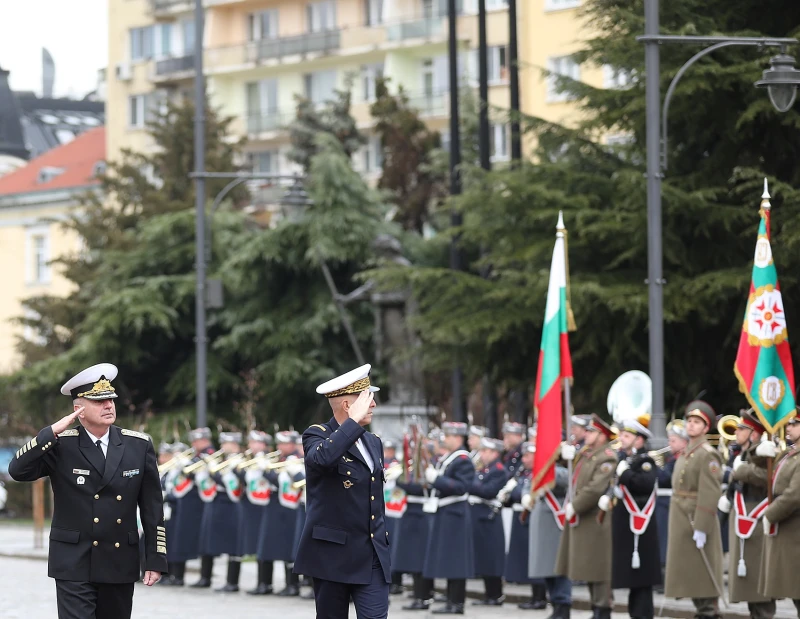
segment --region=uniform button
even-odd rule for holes
[[[371,533],[370,536],[372,538],[374,538],[374,534]]]
[[[373,516],[372,514],[371,519],[374,520],[375,518],[374,514]]]
[[[374,481],[375,481],[374,475],[372,478],[371,476],[371,480]]]
[[[46,446],[43,446],[42,449],[43,451],[46,450]]]
[[[117,519],[117,524],[121,524],[122,522],[122,520],[121,519]]]
[[[371,496],[371,500],[375,501],[374,500],[374,496]]]
[[[99,541],[93,541],[93,546],[97,547],[99,543],[97,542]]]
[[[121,495],[117,495],[116,499],[119,501],[123,500],[122,499]]]
[[[94,495],[94,499],[96,500],[99,499],[99,495],[95,494],[97,495]]]
[[[94,519],[94,523],[99,523],[99,518],[95,517]]]
[[[118,542],[114,544],[115,548],[119,548],[120,546],[120,545]]]
[[[347,475],[351,475],[351,472],[349,471],[347,471]]]

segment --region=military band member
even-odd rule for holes
[[[423,572],[424,577],[432,579],[441,578],[447,579],[447,601],[445,606],[431,611],[436,614],[463,614],[466,594],[466,579],[474,578],[474,551],[471,519],[468,501],[469,492],[475,476],[474,466],[463,446],[468,429],[466,424],[458,422],[445,422],[442,426],[443,437],[442,445],[446,453],[441,456],[435,466],[431,465],[425,470],[425,478],[431,492],[424,509],[434,514],[431,532],[429,537]]]
[[[800,420],[797,416],[786,424],[786,439],[794,444],[777,459],[773,479],[773,500],[762,517],[763,530],[767,532],[761,566],[760,591],[765,597],[778,599],[790,598],[800,614],[800,579],[797,572],[800,567],[800,555],[797,550],[800,546],[800,457],[798,457],[798,444],[800,440]],[[761,443],[755,452],[762,457],[773,457],[775,453],[775,445],[771,441]]]
[[[657,525],[654,521],[657,483],[657,466],[647,452],[647,441],[653,434],[637,420],[628,419],[621,424],[619,439],[621,444],[620,461],[616,469],[617,485],[615,489],[617,500],[612,513],[612,534],[613,542],[612,565],[612,589],[629,588],[628,610],[630,617],[638,619],[652,619],[655,613],[653,602],[653,587],[661,585],[662,581]],[[601,509],[607,509],[611,497],[603,495]]]
[[[592,415],[573,415],[571,418],[571,424],[569,430],[570,443],[579,449],[584,445],[586,431],[591,419]]]
[[[279,468],[269,464],[263,474],[272,489],[272,498],[263,513],[260,527],[257,558],[259,562],[270,564],[281,560],[284,565],[286,587],[276,594],[282,596],[299,596],[299,574],[293,572],[292,567],[295,557],[295,534],[298,518],[297,512],[303,490],[294,488],[293,484],[304,478],[304,466],[298,456],[297,443],[298,433],[294,431],[281,431],[275,433],[276,449],[281,452],[278,460]],[[268,566],[263,572],[272,574]]]
[[[334,416],[326,423],[312,425],[303,433],[307,481],[307,517],[295,564],[295,571],[314,577],[317,619],[348,619],[351,598],[359,617],[384,618],[388,615],[389,585],[391,580],[390,539],[385,527],[383,450],[380,438],[364,429],[372,420],[375,387],[371,385],[369,377],[371,366],[367,364],[316,387],[317,392],[327,398]]]
[[[720,527],[717,515],[717,506],[721,493],[722,463],[720,454],[706,441],[706,434],[713,425],[716,418],[713,408],[707,402],[695,400],[686,407],[685,428],[690,440],[686,450],[677,460],[672,477],[672,498],[670,508],[668,550],[664,595],[675,598],[692,598],[698,617],[718,617],[718,598],[722,581],[722,549]]]
[[[666,565],[668,536],[669,509],[671,496],[671,480],[676,461],[688,446],[688,436],[685,429],[683,419],[678,419],[667,424],[668,443],[670,451],[664,461],[664,465],[658,469],[658,479],[659,495],[656,502],[656,521],[658,529],[662,574]],[[656,587],[658,593],[663,593],[663,585]]]
[[[17,481],[33,481],[48,476],[55,497],[49,548],[48,575],[56,581],[58,615],[60,619],[125,619],[131,617],[134,583],[140,578],[139,535],[137,528],[137,506],[139,510],[145,540],[144,583],[151,587],[167,569],[167,555],[161,491],[154,447],[147,435],[115,426],[116,414],[114,402],[117,395],[112,383],[119,371],[113,364],[102,363],[83,370],[62,386],[61,393],[72,398],[73,412],[47,427],[18,451],[9,464],[9,474]],[[69,427],[77,418],[79,427]]]
[[[612,543],[610,518],[603,518],[600,523],[598,501],[607,491],[612,480],[617,462],[617,455],[606,445],[613,434],[612,430],[599,416],[594,415],[587,429],[584,446],[576,455],[574,446],[566,443],[562,444],[561,455],[564,460],[574,459],[572,483],[572,501],[563,507],[566,521],[559,548],[555,573],[569,578],[587,582],[595,619],[609,619],[611,611],[611,565]]]
[[[514,476],[521,467],[521,445],[525,439],[526,435],[526,427],[522,424],[514,422],[507,422],[503,424],[503,441],[506,452],[503,458],[503,463],[508,470],[510,475]]]
[[[504,602],[503,587],[503,580],[505,557],[505,535],[502,519],[499,513],[502,506],[497,497],[508,481],[508,473],[500,458],[504,448],[502,440],[485,437],[479,443],[479,459],[483,466],[477,471],[469,492],[469,498],[474,544],[474,554],[475,576],[483,578],[485,587],[485,597],[481,600],[473,602],[474,605],[500,606]],[[527,556],[525,567],[523,571],[527,571]]]
[[[755,452],[765,428],[751,411],[742,411],[736,430],[736,441],[741,451],[732,462],[728,492],[719,499],[718,509],[728,515],[729,545],[730,550],[728,572],[729,602],[747,602],[751,617],[755,619],[772,619],[776,611],[775,601],[760,594],[758,590],[761,570],[761,559],[764,543],[763,528],[757,520],[767,505],[767,482],[766,459],[756,456]]]
[[[245,468],[237,467],[237,473],[245,493],[239,504],[239,556],[257,555],[260,527],[264,512],[272,497],[272,491],[268,481],[263,477],[263,470],[256,466],[249,466]],[[263,459],[273,444],[273,437],[264,431],[252,430],[248,435],[248,447],[253,459]],[[272,593],[272,562],[257,561],[257,580],[255,588],[246,592],[251,595],[264,595]]]
[[[300,491],[300,498],[297,513],[297,521],[295,530],[294,547],[294,556],[296,557],[305,524],[307,512],[306,509],[306,497],[305,484]],[[305,599],[314,600],[313,581],[312,577],[302,574],[297,574],[298,587],[310,586],[311,590],[306,593],[301,593],[300,598]],[[305,470],[300,471],[299,467],[294,467],[296,474],[291,478],[295,480],[295,484],[305,481]],[[304,457],[304,450],[302,440],[302,436],[298,435],[296,441],[297,457]]]
[[[474,425],[470,425],[467,440],[467,446],[469,450],[471,458],[475,466],[476,470],[480,467],[480,459],[479,455],[481,438],[489,436],[488,428]]]

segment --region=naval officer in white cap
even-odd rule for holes
[[[389,587],[391,582],[390,541],[385,524],[383,449],[381,440],[364,428],[371,422],[375,388],[369,378],[371,366],[367,364],[318,386],[316,391],[327,398],[334,415],[328,422],[310,426],[303,435],[307,479],[306,519],[293,571],[313,577],[317,619],[348,619],[351,598],[359,619],[385,619],[388,614]]]
[[[130,619],[134,584],[140,577],[139,535],[136,515],[139,508],[144,535],[144,584],[154,585],[167,567],[162,495],[154,447],[148,435],[115,426],[116,414],[114,400],[118,395],[111,382],[117,377],[117,367],[104,363],[83,370],[62,386],[61,393],[72,398],[73,412],[47,427],[18,451],[9,465],[9,473],[16,481],[33,481],[49,475],[54,495],[54,509],[50,534],[48,575],[56,580],[58,619]],[[68,428],[78,418],[80,426]]]

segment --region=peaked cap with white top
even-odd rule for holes
[[[118,374],[118,369],[115,365],[108,363],[99,363],[83,370],[66,382],[61,388],[61,394],[70,396],[74,399],[82,397],[93,400],[100,400],[113,399],[118,397],[110,381],[114,380]]]
[[[324,396],[330,398],[351,394],[358,394],[366,390],[373,392],[381,391],[378,387],[371,385],[369,376],[371,369],[371,364],[366,364],[319,385],[316,389],[316,393]]]

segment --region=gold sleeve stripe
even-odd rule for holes
[[[318,428],[323,431],[327,431],[327,428],[319,424],[313,424],[313,425],[309,427]]]

